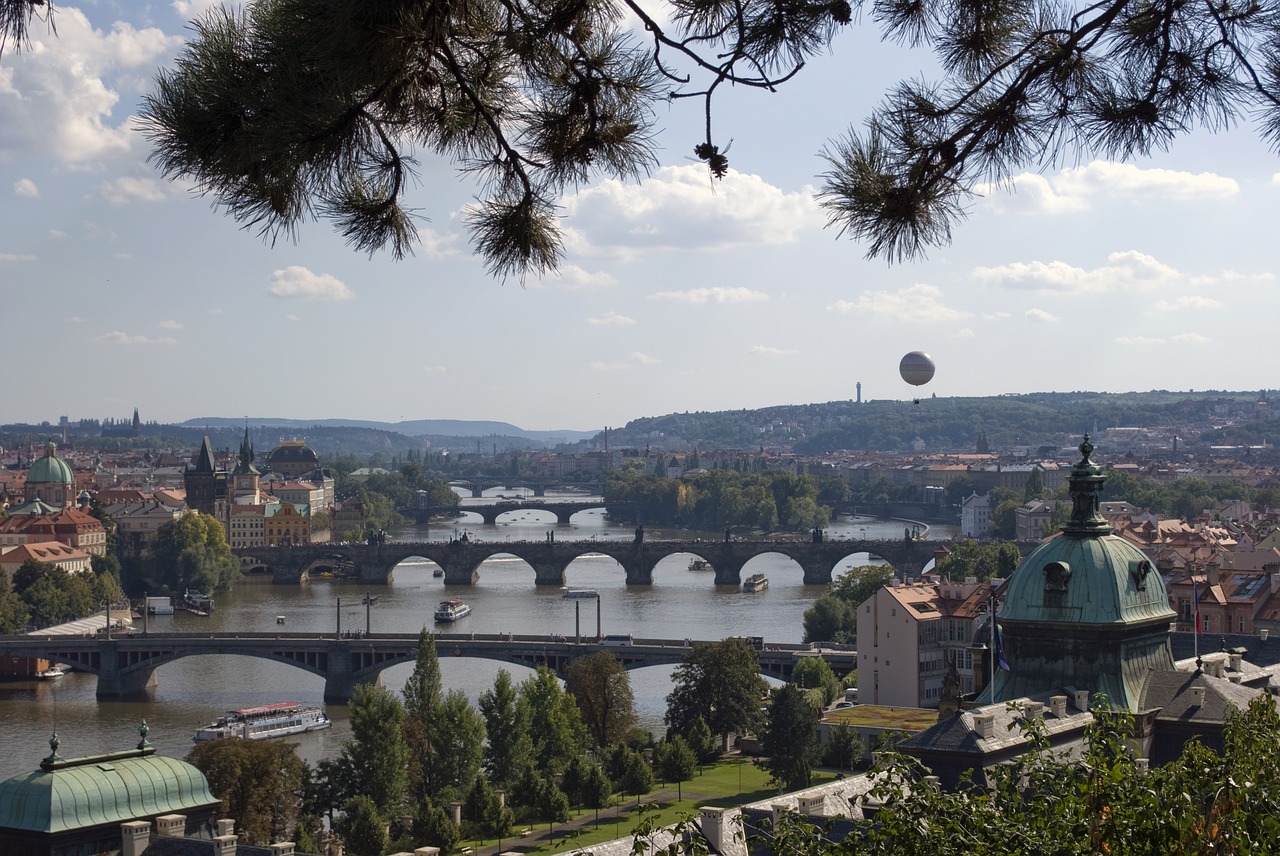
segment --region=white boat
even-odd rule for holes
[[[696,558],[691,560],[688,566],[688,571],[709,571],[713,570],[712,565],[704,559]]]
[[[322,709],[303,705],[297,702],[279,702],[263,706],[232,710],[212,723],[197,730],[193,739],[197,742],[220,739],[237,738],[256,740],[303,733],[331,727],[330,719]]]
[[[41,680],[50,680],[59,678],[65,675],[65,670],[61,664],[53,664],[48,668],[37,673],[36,677]]]
[[[745,592],[758,592],[768,588],[768,580],[767,576],[761,573],[750,575],[742,584],[742,590]]]
[[[471,613],[471,607],[460,600],[455,599],[451,599],[440,602],[434,614],[434,618],[436,622],[451,622],[456,621]]]

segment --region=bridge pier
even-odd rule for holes
[[[155,667],[137,666],[130,669],[125,666],[118,647],[118,643],[111,641],[103,641],[100,646],[100,665],[96,693],[97,699],[112,700],[145,697],[150,689],[156,687]]]
[[[361,676],[357,674],[357,665],[353,656],[351,644],[343,640],[334,640],[328,645],[327,664],[325,675],[324,702],[335,704],[348,704],[358,683],[382,686],[381,671],[375,672],[372,677],[365,675]]]

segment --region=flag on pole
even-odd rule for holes
[[[1003,647],[998,624],[994,611],[991,617],[992,636],[994,657],[996,665],[1001,669],[1005,671],[1010,671],[1010,668],[1004,656]]]

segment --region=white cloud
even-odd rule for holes
[[[65,239],[69,237],[68,233],[61,230],[51,229],[48,233],[51,238],[58,239]]]
[[[590,362],[590,368],[595,371],[604,371],[608,372],[628,370],[638,366],[652,366],[662,362],[658,358],[639,352],[633,352],[626,360],[613,362],[599,361]]]
[[[13,191],[16,196],[28,198],[35,198],[39,197],[39,189],[35,182],[27,178],[22,178],[15,182],[13,186]]]
[[[79,316],[72,316],[65,319],[70,323],[75,323],[77,324],[85,322],[83,318]]]
[[[0,262],[30,262],[38,260],[36,255],[28,254],[0,253]]]
[[[884,291],[866,292],[853,301],[840,300],[827,308],[843,314],[858,313],[901,322],[957,322],[971,317],[969,312],[949,307],[943,303],[941,290],[934,286],[926,284],[916,284],[894,292]]]
[[[1272,187],[1280,187],[1280,171],[1272,175],[1271,182]]]
[[[1223,304],[1215,299],[1201,296],[1185,295],[1171,301],[1162,299],[1153,304],[1152,312],[1160,314],[1185,310],[1198,311],[1216,310],[1222,308]]]
[[[755,345],[750,348],[750,353],[765,356],[790,356],[799,355],[800,351],[793,349],[786,349],[769,346],[759,345]]]
[[[1172,341],[1180,344],[1199,345],[1207,344],[1211,343],[1211,339],[1201,334],[1193,332],[1188,332],[1174,335],[1170,337]]]
[[[534,286],[558,285],[568,290],[583,291],[593,291],[612,286],[617,284],[617,279],[609,273],[602,271],[590,272],[577,265],[562,265],[556,273],[544,277],[535,283]]]
[[[762,292],[742,287],[705,287],[679,291],[662,291],[649,295],[649,299],[697,305],[716,304],[731,304],[767,301],[770,297]]]
[[[1047,178],[1041,174],[1027,173],[1012,177],[1008,188],[985,186],[980,190],[987,195],[987,205],[995,210],[1054,214],[1073,213],[1090,210],[1092,199],[1100,197],[1110,202],[1197,202],[1235,197],[1240,192],[1236,180],[1212,173],[1195,173],[1157,168],[1143,168],[1132,164],[1096,160],[1080,167],[1066,168]]]
[[[1043,309],[1037,308],[1032,308],[1025,311],[1024,315],[1028,320],[1045,323],[1058,322],[1060,318]]]
[[[560,200],[566,216],[566,247],[572,252],[632,259],[657,249],[719,250],[746,245],[774,245],[794,242],[802,231],[820,232],[826,222],[807,187],[796,193],[786,193],[757,176],[731,171],[723,180],[711,182],[705,165],[666,166],[639,184],[626,184],[616,180],[605,181]]]
[[[1148,337],[1140,336],[1138,337],[1117,337],[1115,340],[1118,344],[1136,346],[1147,346],[1162,345],[1166,344],[1166,339],[1158,337]]]
[[[134,202],[158,202],[166,199],[166,189],[164,184],[154,179],[141,179],[123,176],[102,184],[100,190],[102,197],[110,204],[119,206]]]
[[[438,365],[431,366],[423,366],[422,371],[427,374],[438,375],[447,373],[447,367]]]
[[[634,326],[637,322],[632,318],[625,316],[613,311],[609,311],[601,315],[586,318],[586,324],[597,326]]]
[[[80,9],[63,5],[57,11],[57,34],[35,27],[31,47],[20,54],[6,53],[0,76],[0,151],[34,153],[73,164],[125,153],[144,142],[131,126],[130,118],[116,115],[122,84],[137,85],[123,78],[134,74],[140,81],[183,42],[181,36],[170,36],[156,28],[137,29],[123,20],[115,22],[110,32],[95,30]]]
[[[167,330],[180,330],[184,328],[184,325],[180,322],[171,319],[160,322],[158,326]]]
[[[986,312],[981,314],[981,318],[988,321],[995,320],[1003,320],[1011,317],[1011,313],[1004,311],[996,311],[992,312]]]
[[[292,313],[288,313],[285,315],[285,319],[291,322],[300,322],[301,318],[297,315]]]
[[[440,233],[428,227],[418,229],[418,249],[425,258],[432,259],[454,258],[462,254],[462,236],[456,232]]]
[[[154,338],[143,335],[133,335],[117,330],[113,330],[93,338],[92,342],[100,344],[130,346],[135,345],[176,345],[176,340],[169,337],[158,337]]]
[[[956,338],[972,338],[976,335],[972,328],[964,327],[951,334],[951,337]]]
[[[1109,254],[1107,264],[1092,270],[1087,270],[1062,261],[1042,262],[1019,262],[993,267],[977,267],[969,274],[972,279],[985,284],[1013,290],[1058,292],[1072,294],[1095,294],[1120,291],[1147,291],[1178,282],[1183,277],[1176,270],[1148,255],[1133,250]]]
[[[274,271],[272,275],[272,283],[267,291],[280,298],[316,300],[346,300],[353,299],[355,295],[342,281],[329,274],[317,274],[302,266],[296,265]]]

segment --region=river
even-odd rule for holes
[[[138,741],[138,724],[146,718],[151,743],[162,753],[182,758],[190,748],[193,731],[226,710],[288,699],[321,705],[324,679],[285,665],[249,657],[212,655],[186,658],[157,669],[157,684],[147,701],[97,701],[95,676],[79,672],[48,682],[0,683],[0,733],[5,750],[0,756],[0,780],[35,769],[47,752],[50,734],[59,733],[61,757],[74,757],[129,748]],[[514,557],[496,557],[482,564],[476,586],[445,586],[425,560],[408,560],[396,568],[390,585],[368,589],[377,603],[363,607],[364,586],[318,581],[297,588],[249,581],[218,597],[216,611],[208,617],[180,614],[149,618],[152,631],[195,631],[276,630],[276,616],[284,616],[289,631],[334,632],[340,604],[343,630],[370,628],[377,632],[416,632],[430,622],[437,601],[458,596],[473,607],[472,614],[448,628],[452,632],[575,634],[575,601],[565,600],[558,589],[534,586],[532,569]],[[567,585],[599,591],[602,632],[652,637],[706,639],[755,634],[776,642],[800,642],[803,613],[826,587],[803,585],[801,569],[787,558],[770,554],[752,559],[743,573],[767,573],[770,588],[753,594],[714,584],[712,573],[687,570],[692,555],[668,557],[655,569],[653,586],[627,588],[621,568],[607,556],[586,556],[570,564]],[[633,526],[610,524],[599,510],[577,513],[570,524],[558,524],[549,512],[528,511],[508,514],[496,525],[487,525],[475,514],[428,527],[405,526],[388,533],[394,540],[445,540],[463,531],[487,541],[543,539],[550,528],[558,539],[632,539]],[[492,684],[500,668],[507,668],[518,682],[531,674],[527,669],[486,660],[456,659],[441,657],[444,686],[463,690],[473,700]],[[635,670],[630,675],[641,725],[660,734],[671,667]],[[334,728],[296,737],[301,755],[312,762],[336,755],[349,731],[345,706],[328,705]],[[902,522],[842,517],[828,528],[829,538],[901,538]],[[413,667],[406,663],[383,672],[384,685],[399,692]],[[583,637],[595,635],[596,601],[583,601],[579,610]],[[646,539],[689,538],[691,533],[646,528]],[[927,536],[934,539],[953,537],[954,527],[932,527]],[[863,554],[850,556],[844,565],[867,563]]]

